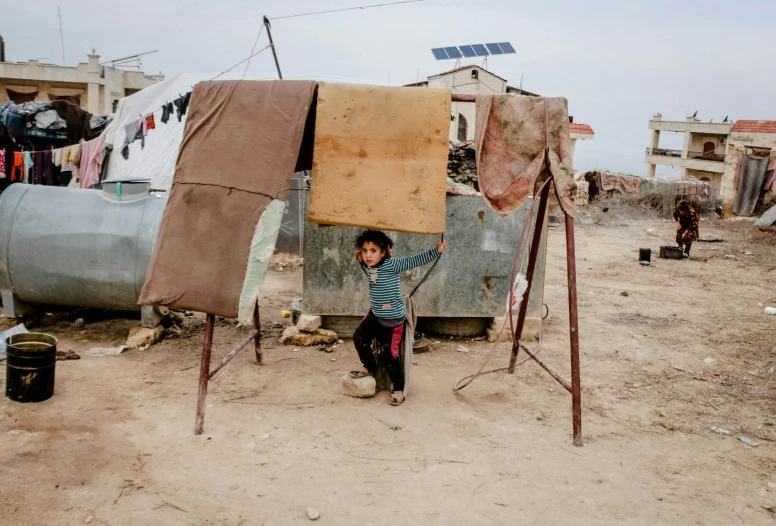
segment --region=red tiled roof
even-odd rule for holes
[[[737,120],[730,130],[733,132],[745,132],[768,133],[776,133],[776,121],[754,120]]]
[[[468,66],[463,66],[447,71],[437,74],[429,76],[428,78],[432,78],[448,74],[453,73],[467,69],[473,68],[477,68],[482,70],[506,82],[507,80],[491,72],[486,70],[479,66],[475,65],[466,65]]]
[[[584,134],[588,134],[593,135],[594,133],[592,127],[586,124],[576,123],[570,123],[570,133]]]

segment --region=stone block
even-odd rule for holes
[[[302,332],[296,327],[287,327],[284,331],[280,340],[281,344],[288,345],[308,346],[334,343],[339,338],[336,332],[324,329],[317,329],[313,332]]]
[[[343,394],[353,397],[364,398],[373,397],[376,392],[376,380],[371,376],[355,379],[347,375],[342,377],[341,382],[343,390]]]
[[[496,330],[500,330],[507,319],[506,315],[502,316],[497,316],[493,318],[492,319],[490,325],[490,329]]]
[[[161,340],[164,328],[160,325],[153,328],[137,327],[131,328],[125,345],[129,348],[141,348],[156,343]]]
[[[321,327],[322,323],[322,316],[305,315],[301,315],[298,320],[296,326],[300,331],[313,333],[317,329]]]

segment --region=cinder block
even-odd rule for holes
[[[296,326],[300,331],[307,332],[313,332],[317,329],[321,327],[322,323],[322,316],[304,315],[304,314],[300,316]]]

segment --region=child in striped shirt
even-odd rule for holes
[[[435,248],[414,256],[402,258],[392,258],[393,243],[387,235],[379,231],[366,230],[356,240],[356,259],[367,277],[369,285],[370,309],[354,333],[353,340],[363,368],[350,372],[352,378],[361,378],[372,374],[378,369],[372,350],[372,340],[377,339],[379,350],[384,366],[390,377],[393,385],[393,393],[389,401],[390,405],[399,406],[404,400],[404,370],[399,351],[404,333],[405,310],[400,287],[400,273],[432,262],[437,259],[446,248],[446,242],[440,241]]]

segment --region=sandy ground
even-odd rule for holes
[[[264,525],[305,523],[308,506],[320,511],[320,524],[675,524],[723,525],[776,523],[776,491],[767,492],[767,482],[776,482],[776,317],[764,315],[760,304],[776,305],[776,239],[763,234],[752,245],[749,223],[702,224],[702,233],[717,232],[727,239],[724,243],[697,245],[690,261],[655,260],[651,267],[638,266],[638,247],[657,248],[662,241],[645,233],[651,227],[671,238],[672,222],[619,220],[610,216],[603,225],[588,224],[577,227],[583,391],[584,448],[571,446],[570,396],[534,363],[524,364],[514,376],[499,373],[482,377],[458,394],[450,389],[457,378],[474,371],[493,346],[483,342],[443,340],[433,352],[416,356],[409,401],[397,409],[387,405],[387,392],[368,400],[341,396],[339,378],[357,364],[349,339],[333,353],[279,346],[277,327],[265,332],[266,366],[256,366],[253,351],[243,352],[211,381],[204,436],[193,435],[201,329],[186,337],[168,339],[146,351],[130,351],[115,357],[88,357],[82,353],[93,346],[119,345],[135,321],[118,319],[91,323],[82,331],[63,321],[47,330],[60,338],[60,350],[73,349],[84,358],[57,363],[56,395],[44,403],[23,405],[0,399],[0,524],[173,524]],[[568,375],[567,316],[563,227],[551,229],[543,356]],[[264,322],[281,322],[280,313],[301,290],[301,269],[269,273],[262,308]],[[245,330],[221,322],[215,330],[214,360],[243,337]],[[494,362],[506,365],[508,346],[501,345]],[[730,430],[728,437],[709,430],[710,423]],[[742,434],[761,444],[751,448],[737,439]],[[467,355],[456,351],[461,342],[471,350]]]

